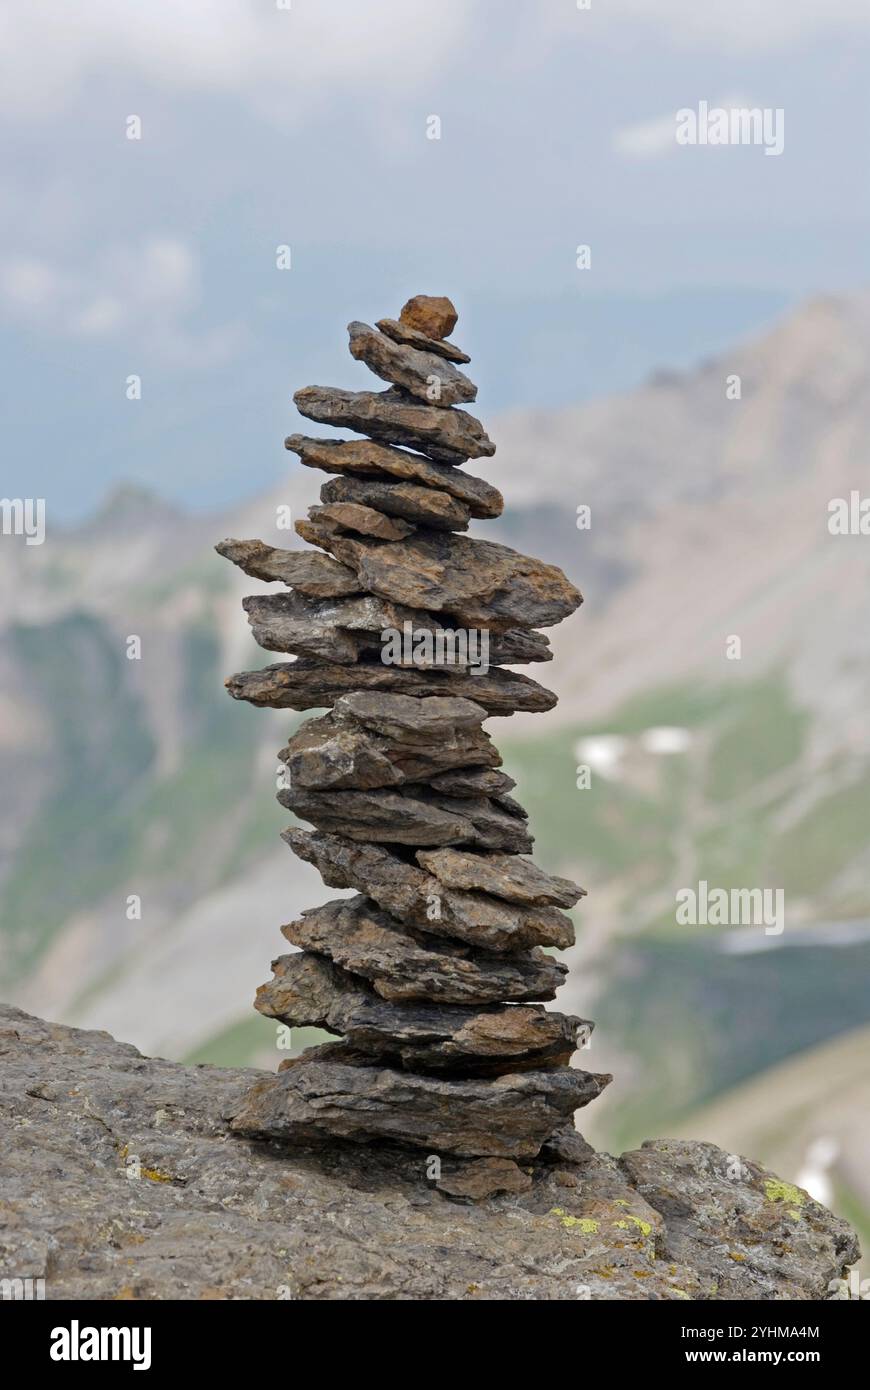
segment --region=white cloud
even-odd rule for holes
[[[28,256],[11,257],[0,269],[0,301],[4,301],[13,312],[26,319],[32,319],[41,316],[49,311],[58,289],[58,278],[56,272],[49,266],[35,258]]]
[[[112,246],[88,264],[75,267],[55,265],[31,256],[9,256],[0,266],[0,317],[16,324],[92,341],[116,339],[122,332],[129,352],[158,353],[165,362],[188,367],[214,366],[235,356],[245,340],[241,329],[227,324],[202,333],[187,328],[186,320],[197,307],[200,295],[198,263],[188,244],[172,237],[152,236],[135,245]]]
[[[677,109],[665,115],[630,125],[614,133],[612,143],[615,152],[627,158],[649,160],[665,157],[677,149],[676,135]],[[723,99],[709,102],[710,109],[718,108],[731,109],[752,108],[755,104],[742,95],[736,94]]]
[[[844,33],[870,30],[870,7],[865,0],[654,0],[606,0],[606,4],[594,0],[590,11],[579,11],[568,1],[549,10],[545,22],[560,39],[573,34],[582,42],[593,42],[598,35],[644,38],[655,33],[665,36],[675,47],[723,49],[745,54],[777,51],[824,34]]]
[[[5,0],[0,17],[0,104],[35,118],[48,117],[68,105],[94,75],[112,76],[114,80],[142,76],[157,86],[175,86],[188,91],[236,93],[259,109],[305,111],[313,99],[333,100],[343,84],[351,90],[367,84],[373,91],[412,90],[423,75],[436,70],[465,30],[470,0],[368,0],[293,0],[291,9],[279,9],[273,0],[89,0],[82,4],[42,0]]]
[[[656,26],[666,25],[676,43],[688,46],[718,47],[721,43],[737,49],[752,51],[781,48],[796,41],[804,40],[820,32],[828,32],[840,29],[870,29],[870,9],[865,0],[702,0],[658,0],[651,6],[648,0],[612,0],[610,12],[615,22],[621,17],[652,19]]]
[[[668,154],[676,147],[675,134],[675,114],[672,112],[667,115],[631,125],[615,132],[612,143],[615,151],[626,157],[640,159],[653,159]]]

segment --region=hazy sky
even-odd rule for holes
[[[588,10],[566,0],[292,0],[112,0],[5,0],[0,19],[0,170],[0,340],[4,346],[5,495],[44,495],[57,518],[82,516],[121,478],[135,478],[192,507],[216,506],[276,481],[288,464],[280,439],[297,423],[289,393],[310,380],[361,387],[367,374],[346,355],[346,321],[394,314],[415,290],[452,295],[462,312],[455,339],[473,351],[484,416],[511,404],[556,404],[631,385],[657,364],[682,364],[763,323],[780,308],[814,291],[856,289],[866,277],[869,4],[858,0],[592,0]],[[760,147],[678,147],[673,136],[675,111],[701,102],[783,109],[784,150],[772,158]],[[142,400],[125,399],[126,377],[141,375]],[[576,269],[577,244],[591,246],[591,269]],[[276,268],[276,247],[291,246],[292,270]],[[141,140],[127,139],[128,117],[141,120]],[[433,115],[441,121],[440,140],[426,138]]]

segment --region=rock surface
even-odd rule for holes
[[[521,1002],[552,1000],[568,969],[539,948],[505,955],[473,950],[457,942],[428,936],[382,911],[370,900],[361,895],[350,899],[338,899],[302,913],[301,918],[281,928],[284,937],[298,948],[327,956],[348,971],[371,982],[375,992],[385,999],[424,999],[453,1004],[484,1004],[502,1000]]]
[[[368,366],[376,375],[425,402],[446,406],[474,402],[478,388],[454,365],[442,356],[405,343],[400,343],[359,321],[353,321],[348,328],[351,355]]]
[[[323,503],[352,502],[366,506],[392,517],[399,517],[418,525],[430,526],[438,530],[467,530],[471,515],[469,508],[448,492],[420,486],[409,482],[387,482],[357,477],[335,477],[321,487],[320,496]]]
[[[400,314],[400,323],[434,339],[445,339],[452,333],[458,320],[458,314],[450,299],[445,296],[431,296],[419,294],[412,297],[405,303]]]
[[[485,519],[499,516],[503,510],[503,499],[500,492],[482,479],[454,466],[434,462],[419,455],[368,440],[339,441],[313,438],[298,434],[285,438],[285,448],[298,454],[302,463],[329,473],[360,475],[367,478],[396,479],[416,482],[429,488],[446,492],[465,504],[473,517]]]
[[[484,950],[513,952],[536,946],[568,947],[575,941],[572,920],[552,907],[530,907],[501,900],[489,894],[453,889],[443,884],[435,875],[423,870],[382,845],[345,839],[338,835],[289,829],[281,836],[300,858],[315,865],[328,886],[366,893],[386,911],[422,931],[459,940]]]
[[[0,1264],[5,1274],[44,1279],[47,1300],[566,1300],[818,1300],[859,1254],[852,1230],[814,1201],[748,1160],[735,1181],[733,1158],[709,1144],[659,1140],[616,1159],[592,1151],[573,1130],[551,1140],[534,1162],[489,1158],[464,1161],[385,1143],[374,1145],[264,1142],[232,1134],[227,1121],[269,1074],[151,1060],[107,1035],[54,1025],[5,1006],[0,1009]]]
[[[513,1072],[493,1077],[433,1076],[390,1068],[320,1059],[313,1051],[257,1083],[230,1117],[232,1131],[254,1137],[279,1138],[295,1142],[321,1142],[339,1138],[365,1144],[374,1139],[387,1139],[431,1153],[468,1157],[509,1157],[519,1161],[533,1158],[554,1129],[599,1095],[609,1079],[563,1066],[552,1070]]]
[[[216,550],[253,577],[270,582],[281,582],[291,586],[301,594],[315,598],[333,598],[362,592],[354,573],[334,559],[321,553],[308,551],[291,551],[271,547],[259,540],[241,540],[229,539],[217,544]]]
[[[464,411],[424,404],[394,386],[383,392],[350,391],[337,388],[310,386],[295,392],[294,401],[301,415],[320,423],[350,429],[384,442],[417,449],[434,460],[449,463],[461,463],[470,458],[490,457],[496,450],[479,420]]]
[[[448,613],[462,626],[499,631],[518,625],[532,628],[556,624],[574,612],[583,598],[567,580],[561,570],[499,544],[443,532],[419,533],[391,544],[369,545],[336,529],[324,527],[315,517],[312,523],[297,522],[297,530],[309,540],[331,552],[341,562],[355,571],[361,588],[434,613]]]
[[[455,363],[466,364],[470,362],[470,357],[453,344],[441,339],[434,339],[404,323],[399,320],[384,318],[377,321],[376,326],[384,333],[398,342],[417,347],[424,351],[433,352]]]
[[[259,988],[255,1005],[259,1012],[293,1027],[316,1027],[344,1037],[355,1054],[375,1063],[421,1071],[450,1071],[478,1077],[536,1070],[540,1067],[564,1066],[576,1049],[579,1029],[589,1025],[582,1019],[544,1010],[540,1005],[482,1005],[473,1007],[427,1000],[392,1002],[375,993],[368,984],[311,951],[302,951],[273,961],[273,980]]]
[[[362,789],[395,786],[411,781],[428,781],[453,769],[493,768],[501,759],[481,724],[487,710],[469,699],[359,693],[340,697],[327,717],[305,722],[278,756],[287,766],[289,781],[297,789],[353,788]],[[499,781],[496,790],[511,789]]]
[[[554,708],[556,697],[537,682],[521,674],[495,667],[486,674],[466,674],[462,671],[445,668],[429,670],[408,669],[372,662],[346,666],[301,656],[293,663],[279,663],[257,671],[239,673],[227,679],[226,686],[231,696],[260,706],[306,710],[330,706],[343,695],[355,692],[385,692],[423,697],[429,696],[471,698],[489,713],[506,716],[518,711],[539,712]]]

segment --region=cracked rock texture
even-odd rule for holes
[[[0,1266],[1,1277],[46,1278],[46,1299],[565,1300],[810,1300],[828,1297],[828,1283],[859,1257],[850,1228],[802,1192],[745,1159],[736,1178],[734,1158],[707,1143],[657,1140],[617,1159],[593,1152],[573,1130],[555,1135],[535,1161],[518,1164],[495,1156],[463,1161],[443,1156],[437,1178],[429,1154],[389,1144],[262,1142],[232,1134],[227,1119],[269,1074],[154,1061],[107,1035],[47,1023],[12,1008],[0,1007]]]

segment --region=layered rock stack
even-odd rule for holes
[[[378,393],[308,386],[293,398],[302,416],[368,436],[348,440],[291,435],[285,445],[307,465],[333,475],[296,531],[317,550],[286,552],[254,540],[225,540],[216,549],[253,577],[288,587],[242,601],[258,644],[296,659],[230,677],[229,694],[260,706],[329,712],[304,723],[279,755],[286,771],[277,799],[314,830],[288,829],[282,837],[299,857],[317,866],[327,886],[355,892],[307,912],[281,930],[297,951],[273,961],[274,978],[258,991],[255,1008],[286,1025],[319,1027],[342,1038],[305,1052],[257,1085],[232,1121],[238,1132],[307,1142],[332,1137],[361,1142],[390,1139],[445,1161],[444,1191],[473,1196],[523,1188],[530,1180],[521,1167],[545,1147],[564,1158],[585,1147],[573,1127],[573,1112],[596,1097],[610,1078],[571,1067],[570,1058],[592,1024],[542,1007],[554,995],[567,969],[545,949],[571,946],[574,926],[563,910],[576,905],[584,890],[537,867],[528,857],[533,837],[484,723],[490,716],[551,709],[557,698],[537,682],[508,668],[551,658],[545,628],[573,613],[582,598],[559,569],[495,543],[464,536],[471,520],[498,517],[504,504],[499,491],[461,466],[496,451],[480,422],[463,409],[477,394],[463,369],[470,359],[448,340],[458,318],[449,300],[418,295],[395,320],[349,324],[350,353],[390,385]]]

